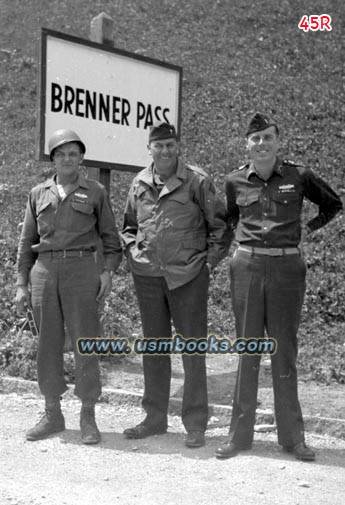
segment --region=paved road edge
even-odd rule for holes
[[[345,420],[341,419],[316,416],[304,415],[305,427],[306,431],[316,433],[323,434],[345,439]],[[0,393],[34,394],[40,396],[39,388],[36,382],[14,377],[2,376],[0,379]],[[141,398],[141,393],[120,389],[103,388],[100,403],[110,403],[140,406]],[[214,426],[228,426],[231,417],[232,407],[223,405],[209,404],[210,418],[209,427]],[[256,423],[256,429],[259,431],[274,429],[274,413],[270,410],[263,410],[257,409]],[[169,413],[174,415],[179,415],[181,411],[181,406],[182,400],[171,396],[169,406]],[[68,390],[63,396],[73,398],[73,386],[69,386]],[[260,428],[263,424],[267,428]]]

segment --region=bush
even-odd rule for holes
[[[261,5],[258,17],[256,2],[202,2],[195,0],[177,4],[175,0],[169,1],[141,0],[140,9],[134,0],[111,2],[107,0],[101,6],[114,20],[122,19],[116,26],[116,46],[134,52],[183,66],[182,143],[184,157],[190,162],[208,170],[222,193],[225,175],[245,161],[243,133],[249,115],[256,109],[273,115],[282,127],[282,155],[314,168],[337,190],[345,188],[343,165],[345,145],[343,86],[343,51],[340,32],[336,28],[329,33],[303,33],[298,30],[296,12],[285,2],[270,0]],[[4,2],[0,23],[0,76],[2,143],[0,154],[1,171],[0,192],[0,339],[2,367],[6,372],[34,378],[36,372],[33,363],[34,343],[29,335],[18,333],[18,321],[13,303],[16,251],[28,190],[49,176],[50,168],[35,160],[37,85],[38,64],[36,46],[42,24],[87,38],[91,19],[100,12],[97,4],[80,0],[72,2],[41,2],[39,17],[34,0],[16,3],[15,13],[11,2]],[[344,325],[345,232],[341,215],[327,227],[312,235],[307,250],[308,282],[300,334],[300,363],[309,378],[344,381],[345,362],[343,353]],[[130,275],[124,263],[114,281],[114,290],[104,309],[105,336],[130,335],[141,331],[137,305]],[[210,287],[209,332],[221,336],[234,336],[234,323],[230,303],[227,262],[224,261]],[[120,228],[126,195],[133,175],[112,171],[111,198]],[[344,19],[345,3],[338,3],[338,19]],[[315,208],[306,205],[305,219],[315,213]]]

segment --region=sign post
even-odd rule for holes
[[[90,25],[90,40],[98,43],[103,44],[106,46],[113,47],[113,19],[109,16],[103,12],[97,16],[92,19]],[[110,185],[111,173],[108,168],[88,167],[88,177],[92,179],[96,179],[104,185],[109,195],[110,195]]]

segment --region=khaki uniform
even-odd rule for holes
[[[99,269],[95,262],[95,252],[100,241],[102,245],[105,265],[110,269],[116,268],[121,260],[122,252],[113,214],[104,187],[94,180],[85,179],[81,174],[78,180],[64,199],[60,197],[54,178],[35,187],[30,193],[18,248],[18,285],[26,285],[30,280],[34,313],[39,329],[38,364],[38,381],[42,393],[47,396],[60,396],[66,389],[63,366],[63,350],[66,328],[71,339],[76,361],[76,386],[75,393],[82,399],[97,400],[101,390],[97,357],[79,355],[76,344],[78,338],[96,337],[100,335],[100,327],[98,309],[96,298],[100,284]]]

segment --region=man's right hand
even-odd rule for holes
[[[24,314],[26,310],[26,307],[31,305],[30,302],[30,294],[28,289],[27,286],[19,286],[18,285],[15,299],[16,307],[18,314]]]
[[[301,237],[300,242],[298,247],[299,247],[302,259],[304,259],[304,247],[307,242],[307,237],[310,233],[310,229],[305,225],[301,225]]]

